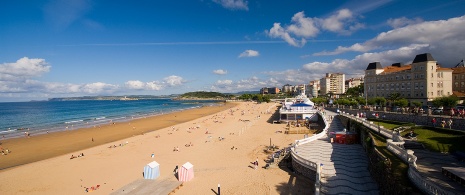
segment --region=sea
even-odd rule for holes
[[[218,104],[218,101],[211,101],[159,99],[141,99],[128,101],[116,100],[86,100],[64,101],[44,101],[22,102],[6,102],[0,103],[0,139],[5,139],[23,136],[27,133],[31,135],[48,133],[58,131],[64,131],[73,130],[86,127],[90,127],[117,122],[122,122],[179,111],[207,106],[212,106]]]

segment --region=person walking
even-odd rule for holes
[[[436,127],[436,121],[437,123],[436,118],[433,117],[432,122],[431,120],[433,127]]]
[[[453,122],[452,119],[450,119],[449,118],[448,123],[449,128],[450,130]]]

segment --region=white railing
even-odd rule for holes
[[[448,191],[444,189],[440,186],[436,185],[436,183],[425,178],[420,175],[416,164],[417,158],[414,154],[414,151],[410,150],[406,150],[402,148],[403,142],[393,142],[392,140],[393,136],[397,136],[395,134],[387,129],[381,128],[378,129],[378,126],[374,125],[370,121],[369,123],[364,120],[361,120],[349,114],[343,114],[343,115],[351,119],[361,122],[364,126],[368,127],[373,131],[379,132],[384,136],[391,139],[387,139],[387,146],[388,150],[396,155],[405,162],[409,164],[408,175],[410,180],[421,190],[426,194],[437,195],[455,194],[455,193]]]
[[[315,195],[319,195],[320,193],[320,187],[321,187],[320,183],[321,175],[320,170],[318,167],[318,163],[310,161],[299,156],[297,152],[295,152],[295,148],[291,148],[291,154],[292,160],[301,165],[309,169],[316,171],[315,186]],[[319,133],[310,137],[295,141],[295,147],[297,147],[300,145],[314,141],[323,137],[327,134],[327,131],[329,127],[329,125],[326,119],[324,114],[318,110],[317,114],[319,114],[323,119],[323,120],[325,127],[322,132]]]

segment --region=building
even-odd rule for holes
[[[442,68],[432,56],[430,53],[416,55],[411,65],[403,65],[400,63],[396,63],[386,67],[381,66],[380,62],[373,62],[368,65],[365,71],[364,89],[366,98],[383,97],[388,98],[391,94],[398,93],[401,98],[405,98],[411,101],[417,101],[422,102],[423,105],[426,105],[435,98],[439,97],[452,95],[452,68]]]
[[[345,91],[346,93],[348,89],[351,88],[359,86],[364,83],[364,82],[363,78],[352,78],[350,79],[345,81]]]
[[[452,87],[454,92],[465,93],[465,65],[463,59],[461,62],[456,65],[453,69],[452,78],[452,83],[453,83]]]
[[[326,77],[320,79],[320,94],[322,95],[331,94],[329,93],[336,94],[344,94],[345,92],[345,75],[341,73],[326,73]]]
[[[280,91],[280,89],[275,87],[269,88],[265,88],[267,87],[260,89],[260,94],[278,94]]]
[[[306,92],[308,97],[318,97],[318,92],[320,89],[320,80],[313,80],[315,81],[310,81],[308,85],[306,87]]]
[[[284,93],[292,93],[293,87],[289,84],[287,84],[283,86],[282,91]]]

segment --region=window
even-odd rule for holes
[[[437,96],[441,95],[440,94],[440,90],[437,90]]]
[[[435,77],[434,76],[433,72],[432,74],[431,72],[431,78]]]
[[[432,82],[431,85],[432,88],[434,86]]]

